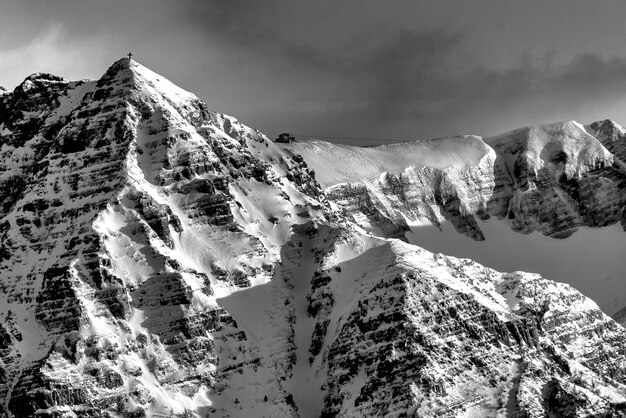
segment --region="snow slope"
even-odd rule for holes
[[[436,139],[367,147],[361,147],[338,144],[315,140],[299,141],[288,145],[280,144],[303,156],[309,165],[315,170],[317,180],[324,188],[338,183],[359,181],[365,178],[376,178],[381,172],[388,172],[395,173],[404,171],[407,167],[423,165],[442,168],[477,164],[480,159],[490,152],[489,148],[478,136],[461,136],[442,140]]]

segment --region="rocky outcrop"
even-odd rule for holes
[[[606,119],[606,120],[594,122],[588,126],[587,131],[599,140],[602,144],[614,157],[616,159],[623,163],[626,161],[626,135],[622,127],[612,120]]]

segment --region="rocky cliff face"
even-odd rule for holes
[[[369,178],[360,178],[352,173],[337,176],[326,184],[329,197],[373,232],[386,236],[402,236],[398,231],[407,230],[407,223],[427,222],[437,225],[444,220],[449,221],[457,231],[477,240],[483,240],[484,236],[477,221],[494,217],[507,220],[513,230],[523,233],[537,232],[556,238],[567,238],[581,226],[600,227],[618,223],[626,227],[626,216],[623,209],[626,203],[626,170],[624,164],[624,133],[621,127],[609,120],[585,126],[572,122],[524,128],[491,138],[482,138],[471,136],[423,141],[417,146],[413,144],[399,144],[372,148],[367,156],[373,160],[386,158],[396,154],[405,164],[379,164],[378,172],[371,172]],[[295,144],[294,151],[301,152],[316,171],[325,170],[324,162],[314,154],[342,154],[347,161],[356,161],[363,156],[361,151],[344,147],[339,152],[332,143],[324,145],[328,150],[321,150],[314,144]],[[436,148],[449,148],[462,157],[442,165]]]
[[[604,145],[595,145],[585,135],[573,151],[564,139],[547,160],[562,171],[539,173],[529,144],[521,154],[495,139],[490,147],[474,136],[458,139],[476,165],[421,166],[360,184],[341,185],[324,192],[303,158],[270,142],[265,136],[230,117],[208,111],[202,102],[141,65],[120,59],[98,81],[70,82],[48,74],[31,75],[12,92],[0,91],[0,397],[4,417],[260,416],[277,417],[356,416],[454,416],[473,413],[483,416],[583,416],[621,413],[626,403],[623,368],[625,330],[574,289],[527,273],[502,274],[473,262],[439,255],[393,239],[374,237],[333,207],[338,203],[372,229],[401,238],[406,228],[404,214],[437,222],[448,216],[462,232],[479,239],[481,232],[474,216],[516,216],[519,228],[561,235],[592,218],[607,223],[620,221],[620,128],[597,125]],[[565,230],[538,215],[548,204],[532,193],[536,187],[549,188],[573,217]],[[606,209],[589,204],[583,209],[565,205],[575,193],[585,202],[609,198]]]

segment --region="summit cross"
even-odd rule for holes
[[[127,55],[128,55],[128,60],[131,61],[133,55],[130,51]]]

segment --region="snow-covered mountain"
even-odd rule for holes
[[[3,415],[19,417],[153,417],[484,416],[558,416],[623,415],[626,408],[625,329],[572,287],[532,273],[502,273],[473,261],[434,253],[408,242],[413,221],[443,225],[445,219],[470,238],[490,240],[481,222],[489,216],[507,218],[515,230],[571,239],[576,228],[605,226],[622,220],[620,128],[607,122],[596,126],[603,134],[588,135],[590,128],[567,124],[486,140],[470,137],[376,148],[351,148],[313,142],[295,144],[296,151],[278,145],[229,116],[209,112],[199,99],[135,62],[123,58],[96,81],[69,82],[48,74],[33,74],[12,92],[0,91],[0,379]]]
[[[541,273],[553,279],[574,285],[596,301],[608,312],[613,313],[626,305],[626,235],[623,231],[626,226],[626,135],[620,126],[608,119],[585,126],[573,121],[523,128],[490,138],[470,136],[437,139],[364,148],[314,141],[293,143],[289,147],[301,155],[314,171],[330,200],[370,232],[382,236],[401,238],[430,250],[468,258],[505,271],[525,270]]]

